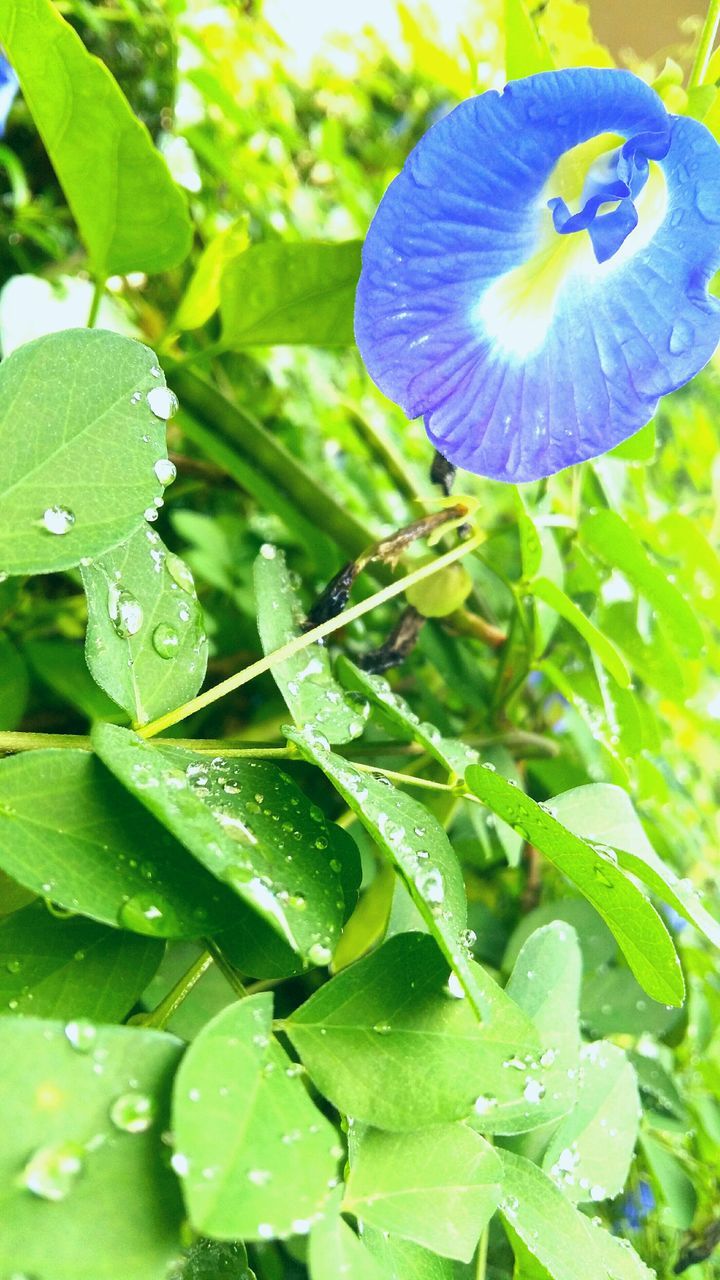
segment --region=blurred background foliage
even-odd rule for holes
[[[251,567],[265,540],[284,546],[305,608],[349,556],[429,509],[431,451],[420,423],[411,424],[373,388],[353,347],[245,346],[219,354],[221,279],[254,243],[362,240],[380,196],[421,134],[465,96],[505,82],[505,10],[501,0],[329,4],[272,0],[207,5],[199,0],[67,1],[60,6],[90,49],[107,63],[187,193],[196,231],[191,261],[164,276],[112,278],[100,325],[140,336],[156,349],[182,404],[169,438],[178,476],[157,528],[194,571],[210,637],[213,682],[260,656]],[[588,781],[617,783],[631,793],[655,847],[717,914],[720,750],[718,373],[712,366],[690,386],[664,401],[655,423],[613,454],[522,490],[460,475],[458,489],[476,501],[485,542],[470,566],[474,589],[466,610],[424,625],[416,648],[392,679],[420,715],[474,743],[540,801]],[[701,1235],[720,1215],[716,1169],[720,1155],[720,993],[716,956],[690,925],[669,913],[689,982],[690,1004],[680,1015],[646,1000],[619,958],[611,936],[554,870],[516,847],[486,816],[439,811],[463,856],[478,958],[506,970],[531,925],[560,916],[578,925],[587,968],[582,1012],[592,1033],[612,1036],[634,1052],[646,1106],[642,1142],[627,1196],[613,1206],[614,1221],[662,1276],[689,1228]],[[4,355],[39,332],[85,322],[92,294],[75,228],[21,98],[13,106],[0,156],[0,337]],[[89,718],[123,716],[94,685],[84,663],[85,600],[76,574],[1,584],[0,728],[84,733]],[[671,95],[682,92],[674,66],[687,67],[698,22],[679,13],[658,56],[626,50],[622,31],[609,48],[595,40],[586,7],[571,0],[548,0],[537,8],[538,30],[556,66],[627,64]],[[288,713],[267,676],[187,722],[182,734],[273,741]],[[389,884],[364,837],[365,895],[336,963],[346,963],[379,937],[391,906]],[[394,602],[340,636],[350,655],[380,646],[399,616]],[[201,986],[180,1014],[178,1029],[186,1035],[231,996],[219,977]],[[303,1274],[283,1245],[254,1251],[262,1276]],[[147,998],[154,1004],[187,957],[177,945]],[[632,681],[623,689],[606,667],[608,643],[620,654]],[[533,588],[539,575],[576,606],[551,607]],[[630,4],[640,30],[652,40],[650,9]],[[691,1280],[720,1275],[711,1259],[688,1271]],[[690,607],[692,629],[672,617],[678,600]],[[487,625],[508,639],[487,644]],[[500,1251],[494,1275],[506,1276]],[[358,595],[377,585],[369,574]]]

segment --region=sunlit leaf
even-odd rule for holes
[[[354,296],[360,269],[361,241],[347,241],[335,244],[315,242],[287,243],[269,241],[250,248],[226,267],[221,281],[221,309],[224,342],[232,348],[263,344],[308,344],[324,346],[347,346],[354,342],[353,318]]]
[[[75,566],[84,558],[100,555],[141,526],[144,514],[164,492],[154,468],[165,463],[165,420],[172,410],[172,400],[152,351],[134,340],[99,330],[70,330],[50,335],[23,346],[0,365],[0,493],[2,497],[0,520],[0,570],[15,574],[48,572]]]
[[[518,830],[567,876],[593,905],[612,930],[634,973],[650,995],[664,1003],[680,1004],[684,993],[684,983],[678,959],[669,934],[656,911],[631,880],[626,877],[615,859],[576,836],[530,798],[495,772],[479,766],[471,766],[466,775],[466,784],[485,805]]]
[[[110,72],[100,61],[90,56],[72,27],[66,23],[51,0],[7,0],[0,12],[0,39],[20,80],[23,93],[87,247],[94,272],[104,277],[114,273],[164,271],[182,261],[190,249],[191,230],[184,197],[172,180],[164,160],[156,150],[144,125],[137,119]]]

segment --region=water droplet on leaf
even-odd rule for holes
[[[133,1134],[144,1132],[151,1127],[154,1120],[154,1105],[152,1099],[145,1094],[134,1092],[129,1092],[116,1098],[110,1110],[110,1118],[115,1127],[125,1132]]]
[[[160,419],[168,420],[176,413],[179,407],[177,396],[167,387],[154,387],[147,394],[147,403],[153,414]]]
[[[159,623],[155,628],[152,635],[152,643],[157,655],[164,659],[172,659],[176,654],[179,647],[179,636],[174,627],[166,623]]]
[[[76,517],[71,510],[61,505],[54,505],[43,512],[42,522],[46,530],[53,535],[66,535],[74,525]]]
[[[84,1148],[72,1140],[41,1147],[27,1163],[20,1177],[21,1184],[38,1197],[52,1201],[61,1201],[71,1192],[75,1180],[82,1170],[84,1155]]]

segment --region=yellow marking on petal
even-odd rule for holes
[[[531,355],[543,346],[562,289],[575,277],[592,284],[599,282],[620,268],[648,244],[664,220],[667,208],[667,187],[661,166],[651,161],[647,181],[635,202],[638,213],[638,224],[614,255],[604,263],[597,263],[588,231],[563,235],[556,232],[546,201],[559,194],[570,208],[580,202],[589,165],[605,153],[615,150],[622,140],[606,134],[580,145],[565,154],[548,181],[538,203],[538,237],[536,250],[525,262],[494,281],[480,299],[475,310],[475,319],[480,329],[498,345],[504,354],[521,358]],[[601,211],[616,207],[616,202],[609,202]]]

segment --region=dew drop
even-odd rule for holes
[[[164,659],[172,659],[178,651],[179,645],[179,636],[174,627],[166,623],[159,623],[155,628],[152,635],[152,645],[158,656]]]
[[[320,942],[316,942],[311,945],[308,951],[308,958],[312,965],[326,965],[332,957],[332,949],[327,945]]]
[[[136,1092],[129,1092],[119,1096],[113,1103],[110,1110],[110,1118],[115,1127],[124,1132],[135,1134],[147,1131],[153,1123],[155,1116],[154,1104],[151,1098],[144,1094]]]
[[[63,505],[54,505],[43,512],[42,522],[45,528],[49,533],[60,536],[67,534],[74,525],[76,517],[72,511]]]
[[[118,914],[118,923],[123,928],[151,936],[164,936],[167,928],[167,912],[165,907],[158,904],[156,896],[149,892],[136,894],[123,903]]]
[[[490,1095],[481,1095],[476,1098],[473,1109],[477,1115],[481,1116],[485,1115],[493,1109],[497,1104],[497,1099]]]
[[[160,419],[168,420],[176,413],[179,407],[177,396],[167,387],[153,387],[147,394],[147,403],[153,414]]]
[[[192,574],[186,563],[178,556],[173,553],[169,553],[166,558],[166,566],[171,577],[176,584],[183,590],[189,594],[194,595],[194,582]]]
[[[22,963],[19,959],[15,958],[7,961],[6,966],[7,971],[13,974],[19,973],[22,967]]]
[[[392,1029],[391,1025],[386,1022],[378,1022],[373,1025],[373,1031],[380,1035],[386,1035],[390,1033]]]
[[[91,1022],[84,1020],[72,1020],[65,1025],[64,1032],[69,1044],[76,1052],[84,1054],[89,1052],[94,1047],[97,1036],[97,1029]]]
[[[20,1183],[35,1195],[43,1199],[53,1201],[63,1200],[70,1192],[76,1179],[83,1168],[84,1148],[72,1140],[41,1147],[29,1160],[20,1176]]]
[[[164,487],[168,486],[176,479],[177,471],[175,465],[167,458],[161,458],[154,464],[154,473],[159,483]]]
[[[143,613],[142,606],[129,591],[117,584],[111,584],[108,591],[108,615],[115,631],[120,638],[128,638],[137,634],[143,625]]]

